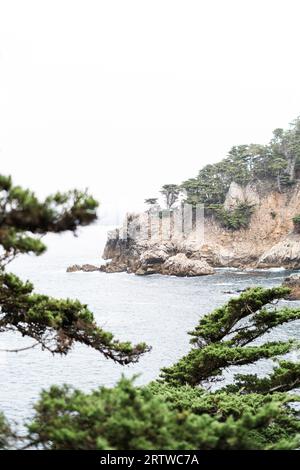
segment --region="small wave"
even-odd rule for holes
[[[232,286],[235,284],[233,283],[225,282],[221,282],[219,283],[214,283],[215,286]]]
[[[254,271],[263,272],[279,272],[286,271],[286,268],[284,267],[272,267],[274,268],[261,269],[257,269]]]
[[[231,267],[219,267],[214,269],[217,271],[239,271],[240,269],[241,268]]]
[[[274,267],[270,268],[246,268],[242,271],[248,273],[273,272],[283,272],[287,270],[287,268],[283,267]]]

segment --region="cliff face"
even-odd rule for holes
[[[270,267],[300,268],[300,234],[295,232],[292,219],[300,212],[300,183],[293,185],[285,193],[280,193],[260,184],[242,187],[232,182],[224,204],[225,209],[232,209],[242,202],[253,203],[254,209],[248,228],[234,231],[224,229],[212,216],[204,218],[202,237],[197,236],[197,228],[183,235],[180,224],[172,222],[165,231],[158,225],[149,221],[149,214],[132,214],[126,221],[126,227],[110,232],[104,252],[103,257],[112,261],[100,268],[107,272],[125,271],[140,274],[151,274],[156,273],[180,275],[191,275],[213,274],[213,267],[237,267],[246,268],[261,267],[265,268]]]

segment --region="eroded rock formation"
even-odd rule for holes
[[[249,185],[244,188],[232,182],[223,207],[231,209],[241,202],[250,202],[254,207],[249,226],[235,231],[224,229],[212,215],[204,218],[203,236],[199,237],[197,233],[197,227],[187,233],[182,233],[182,228],[172,216],[171,221],[164,225],[163,221],[158,223],[149,223],[149,213],[137,214],[131,214],[123,227],[110,232],[102,258],[109,260],[107,264],[101,266],[101,270],[107,272],[117,272],[124,271],[142,275],[160,273],[181,276],[194,276],[214,273],[214,267],[264,268],[273,267],[300,268],[300,233],[294,230],[293,218],[300,213],[300,183],[295,184],[285,192],[271,191],[260,183],[256,185]]]

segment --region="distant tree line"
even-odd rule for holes
[[[287,130],[279,129],[274,130],[272,140],[266,145],[255,144],[234,146],[230,151],[226,158],[215,164],[207,165],[199,171],[198,176],[182,183],[181,188],[185,189],[187,201],[191,203],[218,204],[222,204],[225,200],[226,194],[232,181],[242,185],[254,182],[266,180],[273,183],[274,188],[281,192],[288,186],[294,184],[300,175],[300,118],[296,118]]]
[[[234,214],[224,209],[223,205],[230,185],[233,181],[243,186],[260,181],[269,183],[271,188],[277,191],[282,192],[295,183],[300,177],[300,116],[292,122],[287,130],[279,128],[274,130],[271,141],[266,145],[254,144],[233,146],[227,157],[217,163],[207,165],[199,171],[198,175],[185,181],[181,185],[167,184],[162,187],[161,192],[164,198],[167,209],[173,209],[182,194],[182,201],[193,205],[204,204],[207,210],[205,214],[214,214],[216,219],[225,227],[234,230],[248,225],[244,222],[249,220],[254,208],[247,207],[247,217],[240,217],[240,211]],[[151,206],[153,199],[157,205],[157,199],[151,198],[144,201]]]

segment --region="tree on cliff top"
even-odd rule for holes
[[[178,185],[174,184],[167,184],[162,187],[162,188],[160,192],[165,198],[167,209],[171,209],[178,199],[181,189]]]
[[[275,129],[271,140],[268,145],[251,144],[234,146],[229,152],[227,157],[216,163],[207,165],[201,169],[196,177],[183,182],[181,186],[186,194],[186,202],[194,204],[198,203],[211,204],[223,204],[230,185],[233,181],[244,186],[248,183],[260,181],[267,181],[271,183],[275,189],[281,191],[296,181],[300,175],[300,116],[291,123],[287,130],[281,129]]]
[[[149,198],[145,199],[144,203],[150,206],[150,207],[156,205],[158,201],[158,198]]]
[[[147,211],[149,215],[153,210],[154,210],[158,208],[159,207],[158,202],[158,198],[148,198],[144,200],[144,203],[149,207]]]
[[[96,212],[98,204],[88,193],[75,190],[50,196],[43,201],[39,201],[35,194],[18,186],[14,186],[10,177],[0,176],[0,332],[15,331],[32,338],[45,349],[55,353],[66,354],[75,342],[82,343],[95,349],[105,356],[121,364],[125,364],[136,361],[147,349],[145,343],[134,346],[129,343],[116,340],[111,333],[105,331],[96,325],[93,314],[86,305],[82,304],[77,300],[57,299],[33,292],[34,286],[29,282],[24,282],[15,275],[5,271],[6,265],[18,255],[27,253],[39,255],[45,251],[46,247],[40,237],[49,232],[60,233],[68,230],[75,232],[78,227],[90,224],[95,221],[97,216]]]

